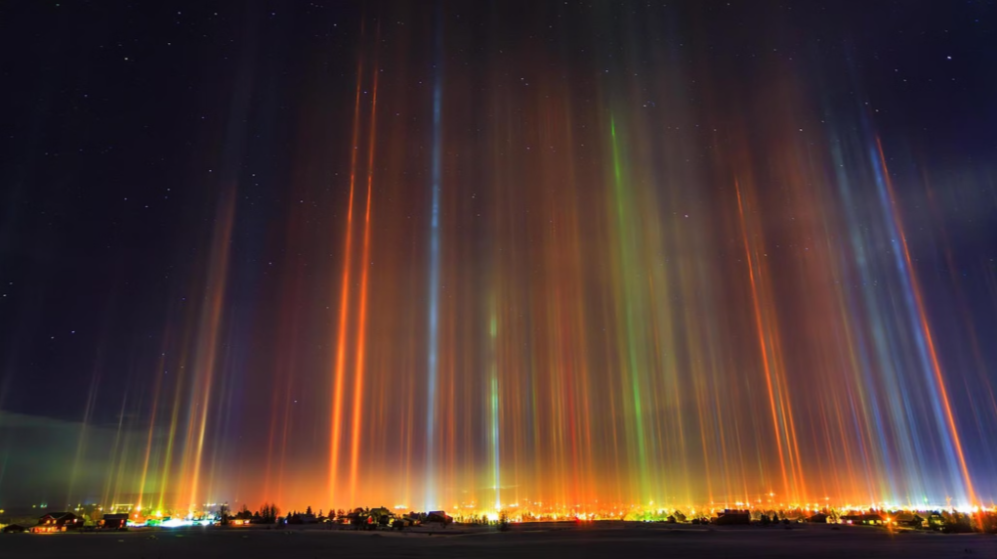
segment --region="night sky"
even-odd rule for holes
[[[387,2],[70,2],[5,2],[0,8],[0,100],[0,505],[124,501],[166,507],[275,500],[286,507],[396,504],[418,509],[599,508],[637,504],[819,503],[992,504],[997,495],[997,41],[997,7],[993,1]]]

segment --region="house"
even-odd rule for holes
[[[83,519],[70,512],[53,512],[40,517],[36,526],[31,528],[32,533],[43,533],[60,532],[75,529],[83,525]]]
[[[824,513],[819,512],[814,514],[807,518],[807,522],[814,523],[828,523],[828,515]]]
[[[943,528],[946,523],[946,520],[938,511],[926,512],[927,517],[925,521],[925,526],[930,529],[934,530]]]
[[[246,509],[244,509],[231,518],[231,524],[238,526],[248,525],[252,522],[253,516],[252,512]]]
[[[893,515],[893,521],[896,525],[910,528],[921,529],[924,525],[925,519],[915,512],[899,512]]]
[[[24,533],[28,530],[26,528],[20,525],[16,524],[11,524],[3,527],[1,532],[5,534],[18,533]]]
[[[723,512],[719,513],[714,522],[718,525],[749,525],[751,520],[750,511],[744,510],[725,509]]]
[[[288,516],[287,521],[288,524],[293,524],[297,525],[302,524],[314,524],[318,522],[315,515],[311,513],[296,513]]]
[[[444,528],[453,523],[453,518],[444,511],[430,511],[422,524],[424,525],[432,523],[440,523]]]
[[[126,513],[119,513],[117,514],[105,514],[99,524],[100,528],[104,530],[122,530],[127,528],[128,514]]]
[[[884,524],[885,519],[879,514],[852,514],[850,515],[845,515],[840,517],[840,522],[843,524],[880,526]]]

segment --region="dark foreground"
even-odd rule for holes
[[[446,558],[451,557],[511,557],[518,559],[561,557],[610,557],[631,559],[647,557],[832,558],[992,558],[997,557],[997,535],[946,535],[930,533],[892,533],[874,528],[821,525],[793,525],[792,529],[780,527],[726,527],[599,522],[585,525],[559,524],[514,525],[510,531],[501,533],[492,528],[470,529],[452,527],[444,534],[423,532],[419,529],[403,532],[370,532],[332,531],[314,527],[296,530],[215,528],[169,531],[165,530],[110,533],[0,536],[0,558],[85,558],[184,559],[234,557],[242,559],[364,557]]]

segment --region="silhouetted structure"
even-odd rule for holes
[[[427,515],[426,519],[421,524],[430,524],[437,523],[441,524],[443,528],[445,528],[453,523],[453,518],[444,511],[430,511]]]
[[[293,513],[287,517],[287,523],[290,524],[300,525],[303,524],[314,524],[318,522],[316,516],[310,513]]]
[[[845,524],[878,526],[883,525],[885,520],[882,515],[873,513],[871,514],[857,514],[841,516],[840,521]]]
[[[252,523],[254,517],[251,511],[244,508],[231,518],[231,523],[238,526],[246,525]],[[262,519],[259,520],[261,521],[256,523],[261,523]]]
[[[715,521],[715,524],[720,525],[749,525],[751,520],[750,511],[743,510],[725,509],[723,512],[719,513]]]
[[[924,527],[925,519],[915,512],[913,513],[902,512],[895,515],[894,520],[897,525],[912,528],[919,529]]]
[[[118,530],[125,529],[127,526],[128,514],[120,513],[118,514],[105,514],[100,522],[101,529],[108,530]]]

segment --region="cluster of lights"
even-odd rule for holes
[[[510,522],[521,522],[525,520],[548,521],[574,520],[581,521],[628,518],[649,521],[649,515],[661,517],[680,510],[672,506],[655,505],[655,500],[649,500],[645,506],[637,504],[626,506],[616,505],[610,508],[600,508],[597,501],[588,505],[578,504],[545,504],[541,501],[525,500],[525,508],[521,509],[519,501],[505,504],[497,503],[492,510],[481,510],[475,501],[453,504],[454,517],[460,522],[460,517],[476,514],[490,522],[497,522],[505,516]],[[202,508],[194,506],[183,516],[143,507],[141,503],[114,503],[108,510],[129,513],[128,527],[157,526],[171,528],[214,525],[219,520],[215,514],[203,512],[219,505],[207,502]],[[897,525],[894,514],[933,511],[949,511],[971,516],[984,512],[997,513],[997,507],[992,502],[989,507],[977,505],[932,504],[927,499],[920,505],[883,502],[862,505],[847,504],[833,507],[840,511],[865,511],[882,515],[884,525]],[[732,506],[739,510],[769,510],[775,508],[803,513],[815,513],[832,507],[829,496],[818,502],[775,504],[775,492],[769,492],[760,498],[735,501]],[[691,506],[686,509],[690,518],[708,516],[731,507],[731,502],[713,503],[699,510]],[[392,507],[398,511],[408,510],[406,504],[396,504]],[[103,512],[104,506],[91,504],[86,506]],[[84,504],[77,504],[75,511],[85,510]],[[48,504],[42,503],[32,508],[46,508]],[[247,523],[234,521],[235,525]]]

